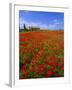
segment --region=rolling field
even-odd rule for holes
[[[64,32],[63,30],[59,31],[58,30],[56,31],[42,31],[44,32],[39,31],[35,32],[36,31],[32,32],[19,32],[19,79],[23,79],[36,78],[47,78],[60,77],[64,77]]]

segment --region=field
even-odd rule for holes
[[[35,32],[37,31],[27,32],[19,32],[19,79],[23,79],[36,78],[47,78],[60,77],[64,77],[64,32],[63,30],[59,31],[61,30],[56,30],[52,31],[42,31],[44,32],[39,31]]]

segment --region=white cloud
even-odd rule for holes
[[[55,24],[62,24],[64,23],[56,19],[52,22]]]
[[[48,29],[52,29],[56,28],[57,25],[55,24],[49,24],[48,27]]]
[[[30,22],[25,20],[21,18],[20,19],[20,28],[23,28],[24,23],[28,29],[29,26],[40,27],[42,29],[52,29],[50,30],[56,29],[60,29],[61,25],[62,27],[62,22],[59,22],[57,19],[53,20],[53,22],[52,23],[47,25],[39,22],[31,22],[33,21]]]
[[[48,25],[48,29],[52,29],[50,30],[54,29],[57,30],[62,28],[63,23],[60,21],[56,19],[54,20],[53,21],[53,22]]]
[[[60,24],[60,22],[56,19],[52,22],[55,24]]]
[[[39,22],[29,22],[21,18],[20,19],[20,28],[23,28],[24,23],[28,28],[29,26],[40,27],[42,29],[47,29],[48,27],[48,26]]]

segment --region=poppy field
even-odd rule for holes
[[[60,77],[64,77],[64,30],[53,30],[48,31],[39,31],[19,32],[19,79],[23,79],[38,78],[51,78]]]

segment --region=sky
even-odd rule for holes
[[[20,29],[22,29],[24,24],[25,24],[27,28],[30,26],[34,27],[38,27],[42,29],[46,29],[49,30],[47,29],[52,30],[64,30],[64,13],[62,12],[50,12],[36,11],[30,11],[20,10],[19,13],[19,25]]]

